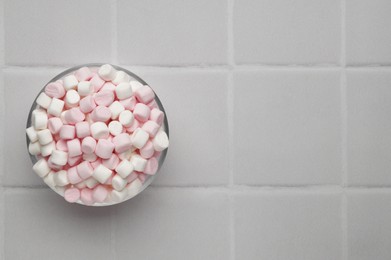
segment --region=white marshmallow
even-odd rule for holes
[[[140,128],[137,128],[133,133],[131,137],[131,139],[133,146],[139,149],[141,149],[146,143],[149,139],[149,135],[147,132]]]
[[[132,90],[133,94],[134,93],[140,88],[144,85],[142,84],[138,81],[134,80],[133,80],[129,82],[131,86]]]
[[[126,127],[130,127],[132,124],[134,120],[134,116],[132,112],[128,110],[124,110],[126,111],[122,111],[119,115],[119,121],[122,125]]]
[[[42,178],[46,176],[50,171],[50,168],[47,162],[43,157],[42,159],[38,160],[34,165],[32,169],[38,176]]]
[[[84,181],[87,187],[90,188],[90,189],[95,187],[98,183],[98,182],[95,178],[91,177],[89,178]]]
[[[67,92],[65,98],[65,103],[70,107],[72,107],[77,106],[80,100],[80,96],[77,91],[72,89]]]
[[[122,160],[129,160],[133,152],[133,149],[137,149],[135,148],[132,147],[132,148],[122,153],[118,154],[118,157]]]
[[[106,81],[111,81],[115,79],[116,77],[117,72],[110,64],[106,64],[104,65],[103,65],[99,68],[98,73],[99,76]]]
[[[118,165],[115,170],[119,176],[123,177],[121,178],[125,178],[127,177],[133,172],[134,168],[132,163],[126,159],[123,159]]]
[[[112,185],[115,190],[120,191],[124,189],[127,183],[127,180],[123,179],[122,177],[117,174],[113,177],[112,181]]]
[[[118,121],[111,121],[108,126],[110,134],[114,136],[116,136],[123,132],[123,128],[122,124]]]
[[[130,84],[126,82],[125,82],[118,84],[115,90],[117,97],[120,100],[126,99],[132,96],[132,88]]]
[[[64,186],[69,184],[69,181],[67,177],[67,172],[65,170],[61,170],[54,174],[54,179],[56,186]]]
[[[51,155],[53,151],[54,149],[55,151],[55,143],[54,141],[50,143],[45,145],[41,146],[41,155],[45,157]]]
[[[128,185],[126,189],[128,190],[128,198],[131,198],[137,195],[141,190],[142,186],[142,182],[138,179],[136,179]]]
[[[38,141],[38,137],[37,133],[32,125],[31,127],[30,127],[26,129],[26,133],[28,137],[31,142],[34,142]]]
[[[112,171],[101,164],[96,168],[94,169],[93,173],[93,177],[99,182],[103,184],[104,183],[109,179],[112,173]]]
[[[116,85],[117,85],[123,82],[129,82],[131,78],[128,74],[123,71],[118,71],[114,80],[112,80],[112,83]]]
[[[163,131],[159,131],[153,139],[152,142],[156,151],[162,151],[168,147],[169,145],[169,140],[167,134]]]
[[[73,75],[69,75],[63,78],[63,85],[64,87],[67,91],[71,89],[75,89],[78,84],[78,82],[77,78]]]
[[[80,96],[86,96],[93,93],[94,92],[94,88],[89,81],[82,81],[78,83],[78,87],[77,89]]]
[[[98,157],[97,156],[95,153],[90,153],[92,154],[83,154],[83,160],[90,162],[92,162],[96,161]]]
[[[65,191],[65,187],[54,186],[56,187],[52,188],[59,193],[57,194],[61,194],[59,195],[64,196]]]
[[[54,188],[56,184],[54,180],[54,172],[52,171],[50,171],[47,176],[43,179],[44,181],[49,187]]]
[[[51,155],[50,158],[51,162],[57,165],[63,166],[66,165],[68,157],[68,156],[67,152],[62,151],[58,150],[54,150]]]
[[[87,186],[85,182],[86,181],[82,181],[76,184],[75,185],[76,188],[81,189],[88,187]]]
[[[47,110],[49,114],[56,116],[60,116],[63,110],[64,106],[64,101],[56,98],[53,98]]]
[[[63,124],[68,124],[68,123],[65,118],[65,116],[67,111],[63,111],[62,113],[61,111],[60,118]]]
[[[114,101],[109,107],[109,108],[111,112],[111,119],[116,119],[120,114],[122,112],[125,110],[124,106],[118,101]]]
[[[128,195],[128,189],[123,189],[122,191],[112,190],[110,197],[111,197],[112,201],[118,203],[124,201],[125,199]]]
[[[38,138],[38,140],[41,145],[45,145],[48,144],[53,141],[53,138],[51,133],[49,129],[45,129],[37,132]]]
[[[97,140],[103,138],[107,138],[109,135],[109,130],[106,124],[102,122],[96,122],[92,124],[90,128],[91,128],[91,133],[92,137],[96,139]]]
[[[51,98],[48,96],[43,92],[41,93],[40,93],[36,100],[36,103],[40,106],[46,109],[48,108],[51,102]]]
[[[39,155],[41,152],[41,144],[40,146],[39,142],[33,142],[35,143],[30,142],[29,145],[28,149],[30,154],[33,155]]]
[[[134,168],[134,170],[142,172],[145,168],[147,163],[147,160],[143,158],[139,155],[137,154],[133,154],[130,161],[131,162]]]
[[[37,113],[33,113],[32,118],[32,123],[36,131],[37,130],[45,129],[47,128],[48,118],[47,114],[44,112],[35,112]]]

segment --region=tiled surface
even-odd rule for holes
[[[341,10],[341,0],[332,0],[328,1],[316,0],[303,0],[295,1],[273,0],[235,0],[234,16],[233,16],[235,44],[235,57],[238,63],[284,64],[290,63],[297,64],[330,63],[335,64],[339,63],[340,52]]]
[[[259,193],[240,193],[235,196],[234,210],[235,212],[236,256],[237,259],[268,259],[272,260],[283,259],[305,259],[314,260],[341,259],[342,252],[341,247],[341,227],[340,196],[337,194],[328,194],[292,192],[286,192],[277,194]]]
[[[390,2],[383,0],[304,0],[292,1],[272,0],[161,1],[89,0],[55,1],[43,0],[23,1],[0,0],[0,40],[0,177],[0,259],[185,259],[246,259],[332,260],[390,259],[389,240],[391,236],[390,219],[391,158],[390,119],[391,60],[389,26]],[[170,126],[170,147],[165,164],[152,186],[131,201],[110,208],[88,208],[69,204],[42,185],[42,181],[33,174],[25,145],[24,126],[32,100],[46,82],[69,65],[99,61],[112,62],[129,68],[144,78],[156,91],[166,108]]]

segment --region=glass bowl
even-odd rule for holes
[[[82,67],[87,67],[93,70],[97,71],[101,65],[105,65],[102,63],[93,63],[89,64],[85,64],[73,67],[66,70],[62,72],[49,81],[48,83],[44,85],[40,92],[38,93],[33,102],[31,108],[29,112],[27,121],[26,128],[32,127],[32,112],[37,108],[39,108],[39,106],[36,102],[37,97],[43,92],[45,88],[49,83],[54,82],[74,72]],[[138,192],[132,196],[126,198],[122,201],[118,202],[109,202],[95,203],[88,206],[108,206],[124,202],[134,197],[140,193],[145,189],[152,183],[159,171],[165,160],[168,150],[167,148],[161,152],[158,161],[158,168],[157,172],[153,175],[146,175],[145,173],[146,178]],[[155,92],[155,100],[157,104],[159,109],[164,113],[164,120],[162,124],[163,129],[169,138],[169,130],[167,116],[164,107]],[[121,67],[115,65],[111,65],[118,71],[123,71],[129,75],[133,79],[131,80],[136,80],[145,85],[151,86],[145,82],[145,81],[135,74]],[[59,195],[64,196],[64,191],[62,187],[49,187],[53,190]],[[31,160],[34,165],[37,162],[39,158],[38,156],[32,155],[28,152]],[[26,135],[27,152],[30,142],[28,137],[26,133]],[[79,199],[79,200],[75,202],[82,205],[86,205]]]

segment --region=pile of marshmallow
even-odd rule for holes
[[[37,156],[38,160],[32,168],[44,181],[47,185],[62,195],[70,203],[76,202],[87,205],[103,205],[118,203],[137,195],[148,177],[155,174],[159,166],[160,153],[168,147],[169,141],[163,125],[165,115],[159,108],[155,100],[155,94],[150,87],[141,83],[123,71],[118,71],[108,63],[98,68],[83,67],[59,80],[47,84],[44,90],[36,99],[37,107],[32,113],[31,120],[31,127],[27,128],[26,132],[29,139],[29,154]]]

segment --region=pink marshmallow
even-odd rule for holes
[[[52,82],[47,85],[46,84],[45,90],[45,94],[49,96],[49,97],[56,98],[60,99],[60,98],[64,97],[65,93],[65,90],[62,84],[63,83],[57,82]]]
[[[93,110],[90,116],[91,119],[96,122],[105,122],[111,118],[111,111],[108,107],[99,105]]]
[[[128,183],[130,183],[137,179],[138,178],[138,174],[134,172],[132,172],[126,179]]]
[[[114,170],[116,168],[120,161],[119,157],[115,154],[111,154],[113,155],[108,159],[106,159],[102,160],[102,164],[106,167],[111,170]]]
[[[136,104],[137,103],[135,98],[133,95],[132,97],[118,101],[124,106],[125,109],[133,111]]]
[[[160,127],[156,122],[149,120],[143,124],[142,129],[148,133],[150,137],[154,137],[157,133]]]
[[[75,126],[76,134],[78,138],[82,138],[86,137],[90,135],[90,126],[88,122],[84,121],[83,122],[79,122],[75,124]]]
[[[92,190],[87,188],[85,188],[81,190],[80,198],[82,202],[86,205],[90,205],[94,204],[94,201],[92,195]]]
[[[115,175],[113,172],[112,174],[107,180],[104,184],[107,185],[111,185],[112,183],[113,178]]]
[[[144,170],[144,173],[149,175],[153,175],[157,172],[158,168],[158,160],[155,158],[153,157],[148,160]]]
[[[68,179],[71,184],[75,184],[81,182],[82,180],[78,174],[76,166],[74,166],[70,168],[67,171],[67,175]]]
[[[115,149],[116,153],[121,153],[126,151],[129,150],[132,146],[131,138],[129,134],[125,133],[121,133],[113,138],[113,144],[115,145]]]
[[[150,120],[154,121],[159,125],[161,126],[164,120],[164,113],[158,109],[155,108],[151,110],[150,116]]]
[[[94,153],[96,146],[96,140],[93,138],[89,136],[85,138],[82,141],[81,149],[83,153],[88,154]]]
[[[97,92],[101,89],[105,82],[102,78],[100,78],[98,74],[94,74],[90,81],[91,85],[94,87],[95,92]]]
[[[86,81],[90,80],[93,76],[93,74],[89,68],[87,67],[81,67],[75,72],[75,76],[78,81]]]
[[[101,91],[97,93],[96,93],[94,97],[95,103],[98,105],[105,106],[109,107],[108,106],[113,103],[114,99],[114,93],[111,91]]]
[[[71,203],[73,203],[80,199],[80,193],[79,189],[75,188],[69,188],[65,190],[64,195],[65,200]]]
[[[95,161],[90,163],[91,165],[94,169],[98,167],[98,166],[102,164],[102,159],[98,158],[100,159],[98,159]]]
[[[113,83],[109,82],[106,82],[100,90],[101,91],[109,91],[113,92],[115,91],[115,87],[116,87]]]
[[[74,139],[67,142],[68,154],[69,157],[73,157],[78,156],[82,154],[81,148],[81,144],[79,139]]]
[[[135,118],[140,121],[143,122],[147,121],[150,116],[150,112],[151,112],[150,108],[146,105],[142,103],[137,103],[135,107],[133,113]]]
[[[152,100],[152,101],[147,104],[147,105],[150,109],[154,109],[154,108],[158,109],[159,108],[157,102],[154,100]]]
[[[70,124],[75,124],[79,122],[82,122],[85,118],[85,114],[77,107],[75,107],[70,109],[65,112],[65,116],[64,117],[66,121]]]
[[[60,118],[56,117],[51,117],[48,121],[48,128],[52,134],[57,134],[60,130],[63,125],[62,120]]]
[[[93,97],[89,95],[81,99],[79,103],[80,109],[80,111],[84,113],[88,113],[92,111],[96,106],[95,102]]]
[[[154,154],[155,150],[154,149],[153,143],[151,141],[147,141],[147,142],[140,150],[140,154],[143,158],[147,159],[151,158]]]
[[[61,139],[57,141],[56,144],[56,149],[62,151],[67,152],[68,150],[67,145],[67,141],[63,139]]]
[[[138,173],[138,179],[142,182],[140,183],[144,183],[146,179],[146,175],[142,173],[140,173],[139,175]]]
[[[63,125],[60,130],[60,136],[61,138],[66,140],[70,139],[74,139],[75,137],[75,126],[67,125]]]
[[[149,86],[145,85],[143,85],[135,91],[135,96],[138,101],[142,103],[146,104],[150,102],[154,99],[155,95],[153,91]]]
[[[77,166],[77,171],[79,175],[82,179],[86,179],[92,176],[93,172],[93,168],[89,162],[85,161],[81,163]]]
[[[67,162],[69,166],[74,166],[80,163],[82,159],[83,159],[81,155],[73,157],[68,157],[68,158]]]
[[[63,166],[52,163],[50,159],[48,160],[47,161],[49,168],[50,168],[57,171],[62,169],[62,167]]]
[[[138,120],[134,119],[136,120],[133,120],[133,122],[131,126],[126,129],[129,133],[135,132],[134,131],[134,130],[140,127],[140,122],[139,124]]]
[[[108,194],[108,190],[103,185],[99,185],[94,188],[92,193],[92,197],[94,200],[95,201],[99,203],[103,202],[106,198]]]
[[[97,156],[103,159],[109,159],[111,156],[115,147],[113,143],[105,139],[99,139],[96,147],[95,152]]]

